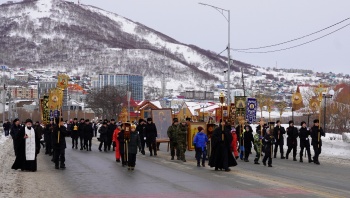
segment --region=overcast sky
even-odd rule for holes
[[[231,11],[231,48],[244,48],[266,46],[297,38],[324,28],[350,17],[350,0],[295,0],[291,1],[271,0],[155,0],[79,0],[84,4],[92,5],[118,14],[132,20],[136,21],[165,34],[183,43],[196,45],[202,48],[219,53],[226,48],[228,41],[228,22],[218,11],[210,7],[199,5],[198,1],[226,9]],[[231,58],[251,64],[266,67],[272,67],[287,68],[302,68],[325,72],[350,73],[350,26],[349,26],[327,37],[306,45],[285,51],[261,54],[247,54],[235,52],[231,53]],[[294,46],[312,40],[350,23],[350,19],[331,29],[301,40],[284,45],[253,51],[269,51]],[[1,4],[8,0],[0,0]]]

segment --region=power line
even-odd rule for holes
[[[298,38],[283,42],[271,45],[264,46],[260,47],[249,48],[241,49],[232,49],[230,50],[237,51],[244,51],[254,49],[260,49],[272,47],[288,43],[302,39],[318,33],[328,29],[337,25],[346,21],[350,19],[350,18],[347,18],[339,22],[327,27],[312,33],[306,35]]]
[[[331,32],[327,34],[312,40],[290,47],[276,50],[266,51],[252,51],[254,52],[250,51],[237,51],[235,52],[246,53],[270,53],[275,52],[282,51],[294,48],[305,45],[318,40],[330,35],[350,25],[350,23],[346,25]]]

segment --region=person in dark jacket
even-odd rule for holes
[[[99,151],[102,151],[102,145],[104,145],[104,152],[107,152],[107,130],[108,130],[107,126],[107,122],[105,120],[102,124],[102,126],[100,127],[98,132],[100,133],[100,138]]]
[[[309,138],[310,132],[306,126],[306,122],[302,121],[301,124],[301,128],[299,129],[300,147],[301,148],[300,153],[300,162],[303,162],[303,154],[304,148],[305,148],[307,152],[308,158],[309,163],[313,162],[311,158],[310,147],[310,143]]]
[[[108,128],[107,135],[107,147],[109,152],[111,148],[112,145],[112,150],[115,151],[115,148],[113,144],[112,143],[113,135],[114,131],[117,127],[115,121],[115,119],[111,119],[109,124],[107,123]]]
[[[208,141],[208,137],[207,136],[204,132],[204,128],[200,126],[199,125],[198,130],[199,132],[196,134],[193,140],[193,145],[194,143],[196,153],[197,167],[200,167],[200,160],[202,157],[202,166],[205,167],[205,161],[207,153],[206,145]]]
[[[176,155],[178,160],[180,160],[180,153],[177,140],[178,132],[178,118],[173,118],[173,122],[171,126],[169,126],[167,130],[167,134],[169,138],[170,142],[170,148],[171,160],[174,160],[175,153]],[[176,150],[176,154],[175,152]]]
[[[54,152],[53,151],[54,157],[55,169],[59,169],[60,168],[64,169],[66,168],[65,163],[65,156],[66,142],[65,138],[67,135],[67,130],[65,126],[64,127],[63,119],[61,119],[61,122],[57,122],[60,120],[57,118],[56,119],[56,123],[59,123],[53,125],[52,139],[52,143]]]
[[[244,126],[245,129],[243,135],[243,140],[242,140],[244,144],[244,160],[245,162],[249,162],[249,160],[248,159],[251,152],[252,144],[254,144],[253,134],[252,127],[248,124]]]
[[[5,132],[5,137],[9,135],[9,133],[11,126],[11,122],[10,124],[9,120],[6,120],[3,124],[4,134]]]
[[[137,124],[136,131],[140,132],[139,133],[141,144],[141,151],[142,155],[145,155],[145,149],[144,151],[146,141],[146,137],[145,132],[146,123],[144,119],[139,119],[138,126]],[[156,152],[155,153],[156,155]]]
[[[281,124],[280,120],[277,120],[276,125],[274,128],[273,135],[274,136],[276,141],[274,151],[274,158],[276,158],[276,153],[277,155],[278,146],[280,149],[281,159],[285,159],[284,155],[284,151],[283,147],[284,143],[284,136],[283,136],[286,132],[284,127],[281,126]]]
[[[219,127],[216,128],[213,133],[211,137],[212,144],[211,157],[210,155],[209,166],[211,167],[215,167],[216,171],[220,169],[220,170],[224,169],[227,172],[231,170],[229,167],[238,165],[231,151],[231,145],[232,139],[231,130],[231,126],[223,121],[221,121]]]
[[[322,127],[319,126],[319,120],[317,119],[314,120],[314,125],[311,129],[311,133],[312,143],[311,143],[313,147],[314,151],[314,155],[313,160],[315,164],[320,165],[319,158],[320,153],[321,155],[321,151],[322,143],[321,136],[325,136],[325,132],[323,131]]]
[[[265,135],[263,140],[265,143],[264,145],[265,149],[265,153],[262,163],[263,161],[264,166],[266,166],[266,162],[268,159],[268,167],[272,167],[272,148],[271,148],[274,143],[275,143],[275,139],[273,135],[270,134],[270,129],[267,129],[266,131],[266,135]]]
[[[34,130],[32,126],[33,124],[31,119],[27,119],[24,127],[21,127],[15,137],[17,153],[14,164],[12,165],[12,169],[16,169],[14,170],[20,169],[23,171],[30,171],[34,172],[37,171],[37,155],[39,154],[40,148],[40,135]]]
[[[130,128],[131,129],[130,134],[130,138],[128,141],[128,170],[134,170],[136,163],[136,156],[138,148],[141,150],[141,144],[139,136],[137,131],[136,130],[136,125],[132,124]]]
[[[293,149],[293,161],[297,161],[296,157],[297,149],[297,144],[298,130],[295,126],[294,128],[294,123],[293,121],[289,121],[289,127],[287,129],[287,133],[288,137],[287,138],[287,144],[288,148],[286,156],[286,160],[287,158],[288,160],[289,154]]]
[[[15,154],[15,156],[17,156],[17,152],[16,154],[17,148],[17,140],[16,142],[17,136],[19,132],[22,127],[21,128],[20,122],[18,118],[16,118],[15,120],[14,118],[13,124],[10,131],[10,134],[13,140],[13,146]]]
[[[150,156],[154,155],[157,156],[157,149],[156,144],[157,130],[156,125],[152,122],[152,118],[147,118],[147,123],[144,130],[145,132],[147,144],[149,146]]]
[[[121,130],[118,134],[117,141],[118,139],[119,145],[119,149],[120,157],[122,162],[122,166],[123,168],[126,164],[127,166],[127,159],[125,155],[125,140],[124,135],[125,131],[124,124],[121,124]]]
[[[84,147],[87,151],[91,151],[92,140],[93,136],[93,128],[88,118],[87,120],[86,118],[85,122],[83,130],[84,130]]]
[[[260,122],[264,123],[263,124],[262,128],[261,125],[258,125],[256,128],[256,133],[260,135],[261,139],[266,135],[266,131],[268,127],[269,128],[266,122],[265,124],[263,119],[260,119],[259,123]],[[264,154],[265,150],[264,152],[265,147],[264,146],[265,142],[263,140],[262,142],[261,153],[261,157],[263,152]]]
[[[41,142],[43,134],[43,129],[39,122],[37,121],[34,125],[33,127],[36,132],[37,132],[40,137],[39,143],[40,141],[40,143],[43,147],[44,148],[45,147],[43,143],[44,142]]]
[[[49,123],[45,127],[44,133],[45,147],[46,151],[45,154],[49,154],[47,155],[52,156],[52,136],[54,121],[52,118]]]
[[[83,118],[81,118],[80,121],[78,128],[78,132],[80,141],[80,150],[83,150],[84,148],[84,123],[85,119]]]
[[[78,120],[79,119],[75,118],[74,117],[73,122],[70,126],[71,127],[70,132],[71,130],[72,145],[72,149],[75,148],[76,150],[78,146],[79,130],[78,132],[79,125]]]

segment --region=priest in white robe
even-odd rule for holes
[[[28,170],[26,171],[31,171],[35,172],[37,169],[37,161],[36,157],[40,150],[40,134],[34,130],[32,126],[33,124],[31,119],[27,119],[25,123],[25,127],[22,127],[19,132],[15,141],[17,141],[17,155],[14,163],[12,167],[12,169],[16,169],[14,170],[20,169],[23,171]]]

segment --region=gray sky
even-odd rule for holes
[[[192,44],[218,53],[227,47],[228,40],[227,35],[228,31],[227,22],[219,12],[210,7],[199,5],[198,1],[231,10],[231,48],[244,48],[265,46],[278,43],[297,38],[324,28],[350,17],[350,0],[344,0],[295,0],[291,1],[271,0],[171,0],[79,0],[84,4],[93,5],[141,23],[186,44]],[[265,67],[271,67],[275,66],[285,68],[299,68],[312,69],[316,71],[342,73],[350,73],[350,26],[347,27],[333,34],[322,39],[306,45],[285,51],[263,54],[247,54],[235,52],[231,53],[232,58],[248,63]],[[312,40],[350,23],[350,19],[333,28],[316,35],[291,43],[271,48],[262,49],[261,51],[275,50],[288,47]],[[8,0],[0,0],[1,4]]]

